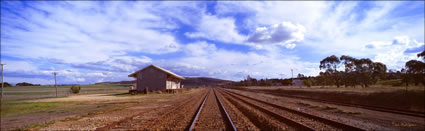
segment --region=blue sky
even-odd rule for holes
[[[166,1],[127,2],[123,1],[103,2],[86,1],[70,2],[54,2],[32,1],[27,2],[11,1],[1,1],[1,62],[5,64],[5,81],[13,83],[26,82],[45,84],[53,83],[53,71],[59,72],[58,81],[65,84],[86,84],[107,81],[133,80],[126,75],[153,63],[183,76],[203,76],[234,80],[242,80],[248,75],[258,78],[291,78],[290,70],[294,68],[294,74],[300,73],[313,76],[320,72],[319,60],[331,55],[348,55],[359,58],[367,58],[386,64],[389,69],[401,69],[405,62],[412,59],[417,59],[416,54],[424,49],[424,1],[407,2],[389,1],[344,2],[316,1],[312,2],[274,1],[259,2],[255,1],[218,2]]]

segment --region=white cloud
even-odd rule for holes
[[[258,78],[279,78],[283,77],[287,78],[290,77],[290,68],[294,69],[307,75],[317,75],[317,71],[313,69],[318,67],[317,63],[303,62],[299,60],[296,56],[286,55],[280,55],[284,53],[277,50],[267,52],[262,54],[255,52],[241,52],[229,50],[222,48],[217,48],[214,44],[201,41],[193,43],[187,45],[186,49],[186,54],[187,56],[177,59],[171,61],[172,63],[176,63],[175,66],[167,66],[166,64],[159,62],[153,64],[163,65],[173,71],[175,71],[187,76],[194,76],[192,75],[215,77],[233,80],[238,80],[242,79],[248,75]]]
[[[228,17],[220,18],[214,15],[204,14],[201,19],[199,24],[197,26],[195,23],[195,27],[197,31],[198,32],[186,32],[185,35],[192,38],[205,38],[211,40],[216,40],[228,43],[237,43],[235,44],[241,43],[246,39],[244,35],[239,34],[237,30],[235,25],[235,21],[232,17]]]
[[[34,8],[23,8],[18,11],[24,12],[22,17],[9,13],[6,15],[2,15],[2,21],[6,22],[9,26],[2,26],[2,45],[6,49],[2,53],[5,55],[23,58],[48,58],[59,59],[71,63],[83,63],[101,60],[105,60],[112,56],[123,55],[127,52],[142,52],[150,54],[162,54],[179,51],[180,44],[169,29],[175,29],[175,23],[166,20],[159,15],[152,13],[150,7],[155,2],[136,2],[132,3],[118,2],[106,2],[102,5],[109,8],[103,8],[101,4],[96,2],[57,2],[53,3],[35,2],[30,5]]]
[[[364,47],[368,48],[373,49],[375,48],[376,49],[380,49],[384,47],[390,46],[392,43],[389,41],[373,41],[375,42],[371,42]]]
[[[405,63],[406,62],[413,59],[419,60],[419,59],[416,54],[420,52],[412,53],[406,53],[405,51],[411,48],[419,48],[424,46],[424,43],[420,43],[415,40],[411,40],[409,37],[405,36],[397,36],[396,38],[395,36],[393,41],[387,41],[373,42],[374,46],[374,48],[369,48],[364,51],[369,52],[374,52],[374,61],[381,62],[385,64],[386,64],[389,69],[399,69],[403,67],[404,67]]]
[[[207,42],[203,41],[200,42],[190,43],[186,45],[185,52],[187,54],[195,56],[201,56],[206,55],[210,52],[212,52],[216,50],[216,46],[213,44],[208,44]]]
[[[257,44],[279,44],[284,46],[290,49],[294,48],[295,46],[294,42],[299,42],[303,40],[304,40],[304,38],[305,28],[301,25],[297,24],[293,24],[290,22],[283,22],[281,23],[272,25],[269,27],[258,27],[255,32],[249,37],[247,41],[250,42]]]
[[[153,63],[152,62],[151,58],[144,56],[140,57],[120,56],[114,56],[110,58],[109,59],[100,61],[84,63],[80,64],[66,63],[64,64],[69,64],[73,66],[75,68],[91,70],[109,71],[114,72],[127,72],[127,73],[135,71],[144,66],[148,64]]]

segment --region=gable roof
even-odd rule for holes
[[[177,78],[184,80],[184,77],[181,76],[174,73],[170,71],[154,65],[152,65],[154,64],[150,65],[135,72],[127,76],[130,77],[136,77],[136,75],[137,73],[149,68],[152,67],[164,72]]]

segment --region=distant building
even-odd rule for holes
[[[303,80],[301,79],[292,79],[292,86],[303,86]]]
[[[275,86],[282,86],[282,83],[280,82],[273,82],[272,85]]]
[[[135,88],[136,90],[141,92],[142,91],[146,88],[149,90],[164,90],[179,89],[183,86],[181,86],[181,81],[184,80],[184,77],[178,75],[172,72],[154,65],[150,65],[133,73],[129,75],[128,76],[136,79]]]

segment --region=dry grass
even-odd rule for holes
[[[311,108],[322,108],[323,106],[322,105],[318,105],[314,104],[301,102],[297,102],[298,104],[310,107]]]
[[[307,97],[315,99],[327,100],[336,102],[357,104],[378,106],[381,107],[415,111],[425,111],[424,107],[425,101],[425,94],[423,88],[419,89],[419,87],[409,87],[410,89],[406,91],[403,87],[388,87],[382,88],[378,87],[362,88],[322,88],[324,89],[316,88],[299,88],[285,87],[281,86],[279,87],[252,87],[240,88],[238,89],[270,94],[277,95],[277,96],[281,95],[285,96],[286,95],[303,97]]]
[[[406,122],[392,122],[392,125],[396,127],[414,127],[417,125],[412,123]]]
[[[360,114],[364,113],[363,112],[355,111],[346,110],[342,109],[338,109],[337,111],[338,113],[351,114],[355,115]]]
[[[340,109],[334,106],[326,105],[325,106],[321,105],[314,104],[302,102],[297,102],[297,104],[298,104],[309,107],[310,108],[317,108],[327,110],[338,110],[336,111],[337,113],[352,114],[354,115],[361,114],[363,113],[358,111],[354,111],[348,110]]]
[[[338,109],[338,108],[334,106],[327,105],[323,108],[326,110],[329,110]]]

